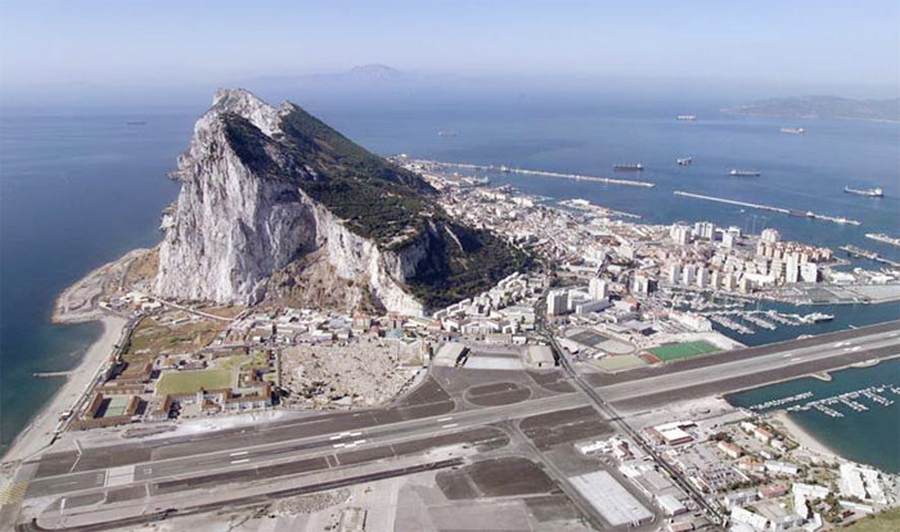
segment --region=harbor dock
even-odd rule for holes
[[[431,161],[434,164],[443,166],[482,171],[486,171],[527,175],[584,181],[615,185],[649,188],[655,187],[654,183],[643,181],[612,178],[536,170],[492,165],[478,165],[474,164]]]
[[[803,211],[741,201],[705,195],[682,191],[674,191],[674,195],[678,196],[704,200],[743,207],[774,212],[791,216],[804,217],[817,220],[827,221],[839,224],[855,225],[856,226],[861,225],[859,221],[845,218],[846,217],[837,217],[815,213],[811,211]]]

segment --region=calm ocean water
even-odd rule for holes
[[[850,242],[900,260],[900,250],[863,238],[866,232],[897,233],[900,202],[900,125],[843,121],[786,121],[721,115],[716,104],[552,98],[516,98],[425,101],[402,99],[380,102],[295,100],[371,150],[384,154],[404,152],[418,157],[610,176],[613,163],[642,162],[648,170],[634,177],[658,183],[650,190],[530,177],[500,176],[496,182],[510,182],[524,191],[561,199],[581,197],[609,207],[638,214],[650,222],[710,220],[751,230],[776,226],[786,237],[836,247]],[[177,185],[164,178],[189,140],[193,123],[203,108],[189,112],[133,111],[126,114],[84,114],[26,115],[11,113],[0,115],[0,390],[0,445],[6,446],[59,386],[59,380],[31,378],[32,372],[71,368],[98,332],[94,324],[58,327],[48,323],[54,296],[91,269],[135,247],[155,245],[160,210],[177,195]],[[801,329],[790,327],[740,340],[750,344],[900,317],[900,305],[890,304],[825,309],[839,316],[834,322]],[[860,228],[750,211],[672,196],[672,190],[683,190],[855,218],[864,223]],[[843,194],[844,185],[884,187],[887,197],[874,200]],[[742,180],[723,175],[732,167],[760,169],[762,177]],[[803,126],[810,131],[801,137],[778,133],[782,126]],[[677,167],[675,158],[691,155],[696,160],[692,168]],[[696,113],[700,119],[693,123],[674,121],[675,114]],[[436,135],[440,129],[457,132],[455,137]],[[127,125],[126,121],[147,121],[143,126]]]
[[[897,446],[900,441],[900,397],[887,389],[879,395],[895,402],[889,406],[882,406],[862,397],[859,402],[869,407],[868,411],[856,412],[843,405],[832,406],[845,415],[840,418],[832,418],[816,410],[793,412],[789,414],[802,428],[824,443],[836,453],[852,460],[873,465],[891,472],[900,473],[900,453]],[[851,368],[833,373],[831,382],[827,382],[814,378],[803,378],[740,393],[727,398],[733,404],[745,407],[777,398],[787,397],[808,391],[814,393],[813,399],[824,398],[876,385],[891,385],[900,386],[900,360],[895,359],[865,368]]]

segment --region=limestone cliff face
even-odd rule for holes
[[[247,304],[258,303],[266,294],[268,277],[306,254],[322,250],[338,276],[367,288],[375,299],[388,310],[415,315],[423,314],[423,305],[407,291],[405,283],[417,274],[417,265],[428,255],[429,229],[418,220],[397,220],[400,245],[385,245],[386,235],[364,235],[366,226],[355,217],[353,225],[335,214],[334,190],[344,191],[350,203],[358,195],[354,189],[345,190],[356,167],[375,164],[356,152],[335,150],[346,138],[304,133],[319,130],[321,122],[309,122],[297,107],[287,103],[276,110],[242,89],[217,92],[211,109],[196,124],[189,149],[179,158],[177,171],[172,174],[183,186],[175,204],[163,214],[162,229],[164,233],[154,291],[168,298]],[[378,167],[386,186],[410,189],[411,177]],[[332,203],[330,207],[314,195],[325,197]]]

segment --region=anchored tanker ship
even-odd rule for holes
[[[870,197],[883,197],[883,190],[879,187],[864,189],[857,189],[849,187],[845,187],[843,192],[847,193]]]
[[[731,169],[729,173],[730,176],[745,177],[757,177],[761,175],[761,172],[754,170],[747,170]]]
[[[642,171],[644,168],[641,163],[636,163],[632,164],[615,164],[613,167],[614,170],[623,171]]]

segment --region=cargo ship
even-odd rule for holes
[[[624,171],[642,171],[644,168],[641,163],[636,163],[632,164],[617,164],[613,165],[613,170]]]
[[[681,166],[688,166],[692,164],[692,157],[687,157],[683,158],[678,158],[677,160],[677,164]]]
[[[732,169],[728,172],[730,176],[743,177],[757,177],[761,175],[761,172],[754,170],[746,170]]]
[[[803,134],[807,131],[803,128],[785,127],[780,129],[781,133],[793,134],[798,135]]]
[[[844,191],[846,193],[869,197],[883,197],[883,190],[879,187],[864,189],[857,189],[845,186]]]
[[[696,115],[689,114],[685,114],[683,115],[679,115],[675,118],[680,121],[695,121],[696,119]]]

